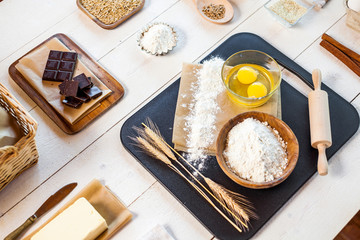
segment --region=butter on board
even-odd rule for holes
[[[31,240],[65,240],[63,239],[72,240],[92,240],[96,238],[104,231],[108,228],[106,221],[86,199],[83,197],[80,198],[51,221],[32,237]]]

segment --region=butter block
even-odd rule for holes
[[[101,234],[108,227],[105,220],[88,201],[84,198],[79,198],[76,202],[66,209],[51,221],[32,237],[31,240],[65,240],[93,240]]]

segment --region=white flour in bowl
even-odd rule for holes
[[[271,181],[281,176],[288,163],[287,155],[285,151],[286,145],[277,131],[269,126],[267,122],[261,122],[252,118],[247,118],[242,122],[233,127],[228,134],[227,145],[224,151],[228,166],[233,170],[233,172],[242,178],[255,182],[266,182]]]

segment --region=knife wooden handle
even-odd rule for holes
[[[18,238],[26,229],[34,223],[37,218],[35,215],[33,215],[27,219],[24,223],[12,232],[6,237],[5,236],[4,240],[14,240]]]

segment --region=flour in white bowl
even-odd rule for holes
[[[166,53],[174,47],[176,46],[177,38],[173,28],[166,24],[162,23],[156,23],[151,26],[144,32],[142,37],[139,40],[140,46],[153,54],[160,55]]]
[[[224,151],[228,166],[240,177],[255,182],[266,182],[271,181],[281,176],[288,163],[287,155],[285,151],[286,145],[278,132],[270,127],[267,122],[261,122],[252,118],[248,118],[234,127],[228,132],[227,145]]]

